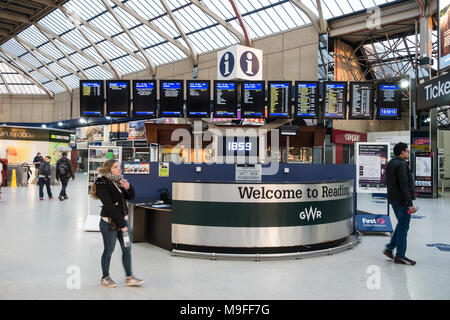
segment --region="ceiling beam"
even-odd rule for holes
[[[164,8],[181,36],[187,45],[190,51],[190,57],[192,58],[194,65],[198,65],[198,55],[190,40],[188,38],[185,33],[182,29],[179,23],[175,17],[173,13],[169,7],[166,2],[166,0],[160,0],[161,3]]]
[[[62,11],[63,13],[72,24],[81,34],[91,45],[96,51],[99,55],[111,68],[117,79],[121,79],[123,77],[122,76],[116,69],[109,59],[104,55],[98,46],[90,37],[81,27],[75,20],[73,17],[68,14],[63,10]]]
[[[195,5],[206,14],[216,21],[225,28],[237,37],[241,44],[245,45],[246,44],[246,40],[244,35],[216,14],[209,8],[197,0],[189,0]]]
[[[128,54],[132,57],[140,62],[145,65],[147,65],[147,63],[145,59],[126,47],[117,40],[111,37],[100,29],[89,23],[83,19],[77,14],[71,10],[68,9],[63,6],[59,6],[59,9],[67,16],[69,16],[76,20],[94,32],[98,34]]]
[[[124,24],[120,18],[115,12],[113,8],[108,4],[107,0],[101,0],[104,5],[107,9],[108,11],[127,35],[128,37],[139,51],[140,51],[145,60],[144,66],[145,64],[151,71],[154,76],[156,73],[156,67],[147,53],[137,41],[128,29]]]
[[[114,72],[109,66],[105,65],[100,61],[96,58],[84,51],[83,51],[77,47],[73,44],[64,39],[51,30],[37,23],[33,24],[43,33],[45,33],[64,44],[85,58],[89,60],[112,75],[114,75]]]
[[[13,64],[2,57],[0,55],[0,61],[3,61],[7,66],[15,71],[24,77],[27,78],[37,86],[43,90],[49,97],[53,99],[53,93],[48,89],[44,86],[28,72],[25,70],[23,70],[13,65]]]
[[[48,68],[47,64],[45,64],[43,60],[42,60],[29,48],[21,43],[20,43],[27,51],[30,55],[31,55],[44,67],[51,73],[49,74],[46,72],[44,73],[49,75],[53,75],[53,78],[58,81],[57,83],[63,86],[67,91],[67,92],[71,93],[72,88],[69,87],[66,82],[50,68]],[[43,70],[41,69],[40,71],[42,72]]]
[[[299,0],[290,0],[290,2],[303,12],[310,20],[313,25],[318,33],[321,34],[326,32],[328,30],[324,30],[322,29],[319,17],[305,5]]]
[[[12,93],[10,89],[8,84],[3,76],[2,72],[0,70],[0,77],[7,90],[10,96],[11,94],[12,96]]]
[[[151,29],[159,35],[167,40],[172,44],[182,51],[186,56],[190,57],[191,55],[191,51],[175,40],[168,34],[148,21],[148,20],[143,17],[131,8],[120,1],[118,0],[109,0],[119,7],[124,10],[131,15],[136,19],[142,23],[147,27]]]
[[[52,56],[44,52],[36,47],[30,43],[16,36],[14,39],[30,51],[33,50],[40,54],[42,56],[46,58],[59,66],[65,70],[70,73],[78,76],[78,71],[75,70],[57,60]],[[83,76],[79,77],[83,79]]]
[[[29,24],[31,23],[27,16],[14,13],[7,12],[3,10],[1,10],[0,13],[0,20],[6,20],[18,22],[22,23]]]
[[[243,31],[245,39],[246,39],[246,44],[248,47],[252,47],[252,41],[248,34],[246,26],[243,20],[239,10],[235,4],[233,0],[229,0],[235,13],[237,19]]]
[[[52,43],[53,46],[64,55],[67,60],[77,68],[82,75],[83,76],[79,78],[87,79],[89,78],[87,74],[84,72],[83,68],[78,65],[68,54],[66,54],[62,48],[56,44],[54,40],[47,34],[39,30],[44,37],[46,37],[49,42]]]
[[[45,71],[37,69],[35,66],[30,63],[26,61],[21,59],[15,55],[5,50],[4,48],[0,47],[0,52],[1,52],[10,59],[15,62],[17,62],[28,67],[37,73],[55,83],[59,86],[65,88],[66,86],[64,83],[48,74]]]

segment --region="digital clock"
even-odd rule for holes
[[[251,151],[252,149],[252,143],[250,142],[228,142],[228,151]]]

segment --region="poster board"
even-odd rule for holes
[[[389,143],[360,142],[355,144],[356,168],[356,177],[357,179],[356,184],[358,193],[387,193],[386,178],[386,167],[389,160],[390,151],[390,147]]]

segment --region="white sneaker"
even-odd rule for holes
[[[138,279],[133,276],[130,278],[125,280],[126,286],[137,286],[141,285],[144,281],[145,280]]]

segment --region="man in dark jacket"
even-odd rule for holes
[[[386,247],[384,254],[390,258],[393,258],[396,264],[416,265],[415,261],[409,259],[405,256],[407,245],[407,233],[409,229],[411,215],[418,210],[413,205],[412,200],[415,200],[413,179],[412,179],[408,163],[406,162],[409,158],[409,153],[408,146],[403,143],[397,143],[394,148],[394,152],[395,158],[389,161],[386,172],[388,202],[392,205],[396,217],[398,221],[396,228],[390,242]],[[392,252],[394,248],[397,248],[395,258]]]
[[[44,162],[40,163],[38,172],[39,182],[38,180],[39,186],[39,194],[40,200],[43,200],[44,194],[43,189],[44,185],[46,185],[47,193],[49,197],[49,199],[53,199],[52,193],[50,187],[50,182],[51,172],[50,165],[51,157],[47,156],[44,158]]]
[[[56,168],[56,179],[61,181],[62,188],[58,198],[61,201],[68,199],[66,192],[66,189],[70,178],[74,179],[74,172],[73,167],[71,162],[67,157],[67,152],[63,152],[62,154],[62,158],[57,161]]]

